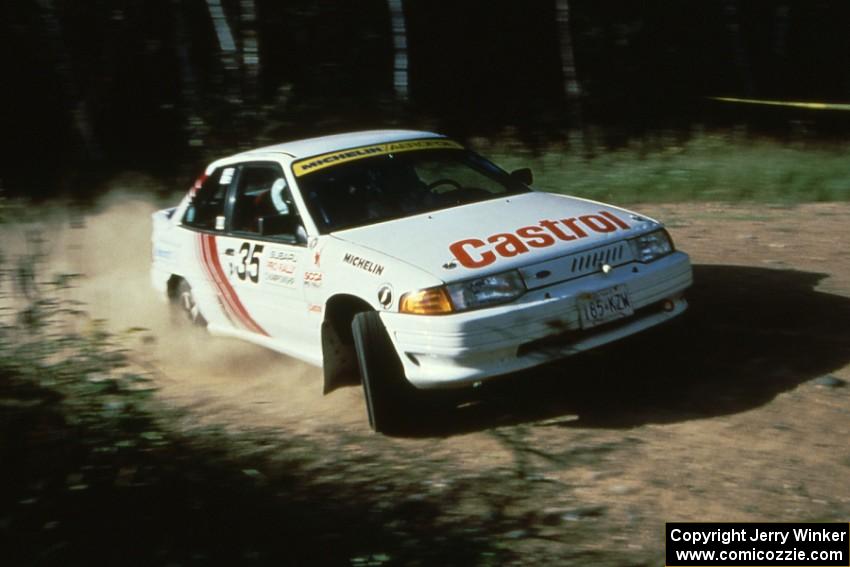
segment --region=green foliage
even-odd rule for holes
[[[609,149],[589,135],[583,141],[570,146],[550,147],[537,154],[521,148],[483,145],[482,151],[508,170],[528,166],[534,170],[536,187],[542,190],[619,203],[696,201],[748,201],[786,203],[850,200],[850,169],[845,158],[850,148],[843,145],[813,146],[802,144],[783,144],[768,140],[750,139],[742,135],[698,133],[683,143],[674,134],[660,135],[621,148]]]
[[[0,272],[0,303],[3,307],[0,317],[0,373],[2,377],[3,397],[13,399],[21,392],[41,392],[45,396],[41,401],[50,400],[51,410],[65,421],[101,431],[113,445],[134,434],[140,421],[149,421],[141,413],[152,391],[149,378],[137,372],[127,371],[128,350],[126,337],[114,335],[105,330],[105,321],[89,318],[82,304],[67,294],[80,274],[57,274],[46,280],[40,275],[44,272],[43,257],[38,250],[39,236],[31,235],[30,242],[35,244],[36,251],[19,257],[14,265]]]
[[[137,326],[117,335],[107,331],[104,321],[89,318],[83,305],[70,301],[67,292],[77,276],[70,274],[46,278],[42,254],[34,251],[0,271],[0,459],[0,543],[4,565],[261,565],[316,564],[369,565],[422,563],[474,565],[483,556],[498,565],[511,551],[491,552],[481,526],[470,527],[465,520],[440,517],[441,494],[423,493],[427,474],[443,475],[439,462],[424,467],[407,456],[397,459],[419,477],[400,483],[394,495],[385,491],[397,481],[400,465],[339,458],[347,453],[344,441],[337,446],[275,432],[233,434],[215,426],[196,426],[186,435],[184,414],[155,400],[149,376],[135,370],[135,356],[150,334]],[[489,523],[499,529],[515,529],[515,522],[498,518]]]

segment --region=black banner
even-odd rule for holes
[[[850,524],[844,523],[666,523],[666,567],[728,566],[745,567],[799,566],[816,567],[850,566]]]

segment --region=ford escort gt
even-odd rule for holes
[[[579,353],[647,329],[681,314],[688,307],[682,293],[693,283],[689,256],[675,249],[668,232],[656,220],[607,204],[533,189],[530,169],[508,172],[447,137],[428,132],[394,130],[359,132],[301,140],[240,153],[211,163],[178,205],[153,214],[152,285],[185,319],[216,334],[241,338],[322,367],[326,394],[342,384],[362,382],[370,426],[377,431],[389,431],[411,417],[410,407],[425,390],[461,387]]]

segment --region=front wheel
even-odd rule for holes
[[[417,393],[415,387],[410,384],[405,377],[402,365],[377,312],[371,311],[357,314],[352,323],[353,336],[365,397],[370,426],[375,432],[386,433],[398,432],[411,422],[413,406]]]
[[[186,280],[181,279],[177,286],[171,299],[173,320],[182,324],[184,323],[203,328],[207,327],[207,323],[201,312],[190,285]]]

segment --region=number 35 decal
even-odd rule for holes
[[[248,242],[244,242],[239,250],[239,259],[236,264],[235,271],[238,278],[243,281],[247,279],[254,283],[258,283],[260,270],[260,259],[264,246],[259,244],[253,246]],[[233,268],[231,265],[231,273]]]

